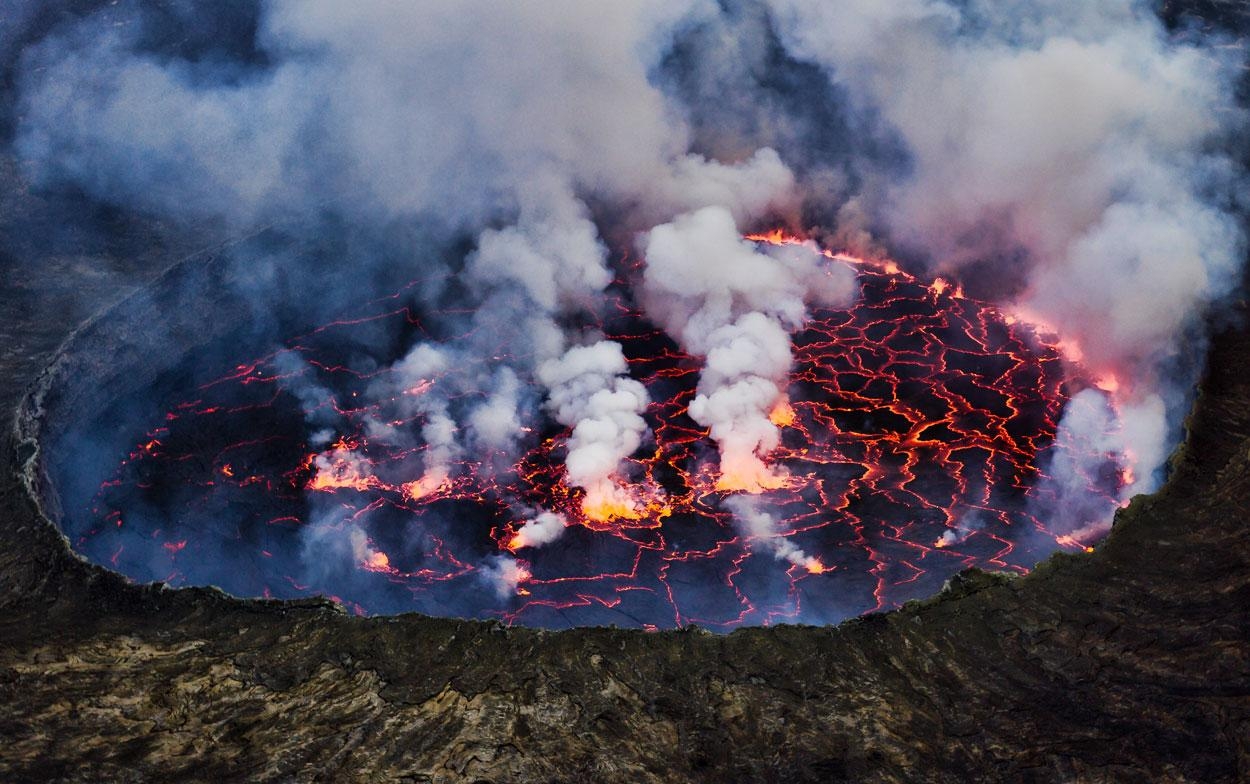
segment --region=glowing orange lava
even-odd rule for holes
[[[794,424],[796,417],[794,410],[790,405],[788,400],[782,398],[773,408],[770,413],[769,418],[772,423],[779,427],[786,427]]]

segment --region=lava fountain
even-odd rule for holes
[[[1125,456],[1055,439],[1067,400],[1088,388],[1116,403],[1113,383],[1092,379],[1065,353],[1059,337],[964,294],[956,281],[918,279],[893,263],[822,251],[824,264],[851,266],[861,295],[847,308],[815,308],[793,338],[789,386],[768,417],[782,433],[778,447],[760,456],[770,481],[745,481],[720,463],[708,430],[689,416],[701,365],[643,313],[634,292],[642,263],[622,255],[597,330],[621,346],[629,378],[646,388],[648,435],[603,488],[571,484],[565,460],[572,431],[544,412],[523,423],[519,453],[445,449],[437,410],[412,404],[452,377],[476,378],[502,355],[477,351],[465,363],[432,363],[425,378],[384,399],[371,392],[393,369],[400,348],[424,341],[451,348],[478,335],[451,309],[421,307],[413,293],[432,284],[424,278],[302,334],[208,382],[162,381],[165,411],[156,421],[121,421],[132,441],[84,508],[64,508],[61,524],[77,551],[136,580],[219,587],[234,595],[290,598],[322,593],[363,615],[414,611],[543,627],[599,625],[664,628],[695,624],[719,630],[780,622],[833,622],[933,594],[954,573],[969,566],[1023,573],[1055,550],[1083,550],[1091,543],[1049,528],[1047,467],[1065,450],[1086,450],[1074,464],[1098,467],[1082,478],[1090,495],[1114,506],[1132,468]],[[377,424],[424,434],[416,447],[379,437]],[[747,238],[762,247],[800,241],[776,231]]]

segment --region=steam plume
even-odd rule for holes
[[[539,377],[550,391],[549,404],[557,421],[573,428],[566,463],[569,483],[585,490],[584,509],[594,519],[607,519],[615,516],[634,517],[641,514],[640,501],[614,479],[619,463],[640,447],[647,425],[640,415],[648,400],[645,388],[638,382],[627,377],[627,365],[619,343],[601,341],[592,345],[572,348],[559,359],[544,363],[539,369]]]
[[[785,480],[762,460],[779,444],[779,433],[769,414],[786,403],[786,388],[792,361],[789,333],[801,327],[807,317],[808,302],[831,307],[848,305],[854,296],[854,273],[841,265],[829,266],[813,246],[784,246],[764,252],[742,238],[730,212],[711,206],[652,229],[644,240],[648,310],[688,350],[707,359],[689,413],[695,421],[709,428],[721,451],[720,488],[756,492],[779,485]]]
[[[1120,0],[1095,4],[1066,0],[1041,3],[915,0],[885,4],[861,0],[837,5],[801,0],[769,0],[785,46],[795,57],[818,64],[859,110],[877,118],[877,132],[898,137],[907,151],[909,173],[901,177],[878,171],[845,215],[869,215],[887,231],[892,245],[917,253],[932,266],[1012,305],[1021,315],[1061,332],[1071,355],[1118,388],[1119,418],[1113,451],[1131,455],[1141,470],[1127,493],[1153,490],[1180,411],[1193,376],[1173,380],[1166,369],[1192,336],[1195,319],[1236,285],[1245,245],[1231,208],[1241,170],[1220,144],[1244,117],[1231,98],[1242,52],[1165,35],[1149,3]],[[1063,422],[1063,430],[1081,429],[1086,420],[1077,404]]]

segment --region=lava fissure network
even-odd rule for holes
[[[776,448],[760,456],[770,481],[744,489],[725,479],[716,441],[689,414],[704,364],[644,315],[634,296],[643,264],[622,259],[595,332],[620,346],[627,371],[610,395],[644,395],[646,435],[613,474],[610,492],[597,500],[568,478],[576,433],[550,408],[532,404],[517,449],[460,447],[443,432],[489,396],[472,381],[506,366],[507,336],[498,336],[498,351],[455,351],[459,344],[492,340],[460,312],[420,307],[413,293],[431,282],[422,280],[239,366],[215,381],[175,391],[161,423],[135,423],[136,444],[99,488],[90,509],[67,512],[66,528],[79,551],[137,580],[216,585],[235,595],[285,597],[325,594],[361,613],[423,612],[546,627],[606,624],[657,629],[694,624],[716,629],[781,622],[832,622],[933,594],[949,576],[968,566],[1023,573],[1055,549],[1088,547],[1068,530],[1052,530],[1043,511],[1055,500],[1046,473],[1068,451],[1084,452],[1064,464],[1098,467],[1082,477],[1101,514],[1114,507],[1131,468],[1123,454],[1098,454],[1098,445],[1056,441],[1057,424],[1070,397],[1083,388],[1114,398],[1064,356],[1058,339],[965,294],[954,282],[918,279],[893,265],[821,251],[824,266],[853,268],[860,295],[846,308],[815,307],[791,336],[790,382],[768,415],[781,434]],[[397,361],[409,345],[429,344],[456,358],[399,373]],[[511,397],[542,399],[531,380],[508,374]],[[800,242],[776,233],[748,238],[763,249]],[[392,334],[391,349],[378,349],[377,334]]]

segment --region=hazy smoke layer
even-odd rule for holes
[[[952,277],[1021,318],[1054,328],[1071,358],[1089,367],[1103,388],[1079,393],[1062,422],[1060,439],[1089,439],[1137,464],[1129,494],[1154,488],[1194,378],[1171,372],[1201,338],[1201,319],[1237,283],[1245,244],[1236,219],[1243,172],[1226,150],[1244,117],[1231,96],[1242,55],[1218,41],[1167,35],[1145,0],[1047,0],[1043,2],[822,0],[487,3],[267,1],[242,11],[152,10],[126,2],[57,26],[22,52],[14,149],[39,187],[78,189],[103,202],[182,221],[216,220],[243,232],[278,221],[315,236],[339,232],[370,249],[343,258],[362,272],[398,266],[434,280],[420,296],[464,304],[460,354],[418,336],[392,366],[373,369],[371,437],[413,452],[405,493],[420,498],[453,481],[465,456],[506,467],[543,409],[567,427],[567,482],[584,490],[590,517],[637,515],[645,502],[623,462],[647,441],[647,392],[630,374],[622,347],[596,329],[612,287],[630,273],[615,265],[623,251],[642,255],[641,303],[649,317],[704,363],[690,416],[708,430],[719,451],[722,489],[759,491],[786,480],[764,461],[779,441],[774,416],[786,406],[791,337],[815,306],[842,306],[854,296],[854,275],[807,245],[761,250],[741,234],[780,223]],[[286,386],[303,404],[318,477],[326,486],[403,480],[376,476],[356,445],[335,441],[338,419],[298,358],[282,358]],[[368,538],[327,508],[308,534],[309,558],[375,559]],[[1068,496],[1065,481],[1088,467],[1055,465],[1055,506],[1038,512],[1074,529],[1108,519],[1111,511]],[[550,544],[570,522],[548,510],[529,510],[512,549]],[[233,46],[207,44],[200,32],[206,15],[245,17]],[[750,537],[776,544],[770,516],[753,501],[733,508]],[[507,594],[526,573],[515,559],[491,556],[486,582]],[[807,554],[774,548],[777,557],[811,567]]]
[[[1194,319],[1237,284],[1245,244],[1232,208],[1243,172],[1219,145],[1246,118],[1230,99],[1242,51],[1167,39],[1149,4],[1132,0],[952,3],[920,0],[828,4],[806,0],[769,0],[782,38],[794,56],[819,64],[861,112],[872,112],[881,133],[896,134],[909,154],[907,177],[881,176],[848,205],[845,215],[868,215],[886,231],[894,247],[919,253],[935,268],[999,298],[1023,317],[1056,328],[1068,350],[1121,394],[1117,430],[1107,450],[1127,454],[1140,468],[1127,494],[1153,490],[1170,443],[1175,416],[1193,378],[1170,379],[1163,370],[1191,336]],[[1063,423],[1080,437],[1089,417],[1068,416]]]

